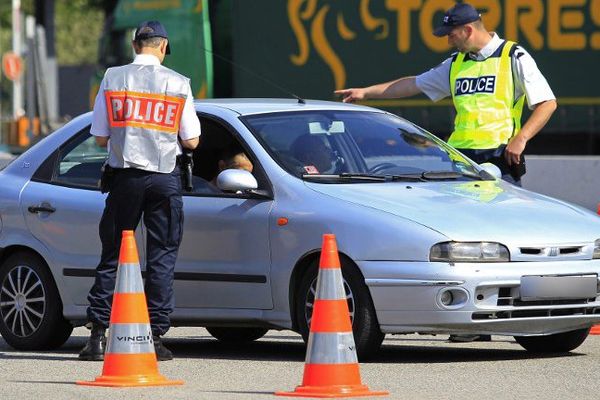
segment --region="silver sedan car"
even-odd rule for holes
[[[499,171],[492,165],[477,165],[431,134],[408,121],[378,109],[332,102],[256,99],[196,101],[196,109],[202,125],[202,145],[194,152],[194,190],[184,193],[185,225],[175,273],[176,309],[172,315],[173,325],[204,326],[219,340],[240,342],[258,339],[270,329],[292,329],[308,337],[322,235],[331,232],[337,237],[350,312],[359,356],[368,356],[378,349],[385,334],[425,333],[430,334],[511,335],[530,352],[559,352],[573,350],[586,339],[591,325],[600,322],[599,280],[600,264],[600,219],[588,210],[511,185],[498,179]],[[98,224],[106,199],[97,186],[107,151],[96,146],[90,133],[91,113],[77,117],[23,154],[0,172],[0,334],[9,344],[18,349],[41,349],[62,346],[75,326],[85,324],[86,299],[100,255]],[[244,152],[252,163],[252,171],[223,169],[222,154]],[[145,227],[141,224],[136,231],[142,266],[145,254]]]

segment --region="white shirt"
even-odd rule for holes
[[[513,80],[515,84],[515,100],[525,94],[529,108],[533,109],[535,105],[547,100],[555,100],[555,97],[548,83],[545,78],[539,70],[535,62],[529,53],[524,50],[521,46],[517,46],[512,60]],[[450,71],[452,60],[452,56],[434,68],[421,74],[416,77],[416,86],[434,102],[438,101],[446,97],[451,96],[450,81]],[[469,58],[480,61],[484,60],[493,54],[500,46],[503,42],[495,32],[489,43],[476,54],[469,53]]]
[[[178,135],[183,140],[189,140],[200,136],[201,132],[200,123],[193,104],[193,95],[190,86],[182,113]],[[90,133],[95,136],[108,137],[110,134],[106,103],[104,93],[105,89],[103,80],[100,85],[98,93],[95,100],[93,111],[93,118]],[[160,65],[160,61],[156,56],[148,54],[138,54],[131,64],[146,65]],[[178,142],[178,154],[181,154],[181,147]]]

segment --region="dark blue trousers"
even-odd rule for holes
[[[96,271],[95,282],[88,295],[89,306],[87,310],[88,321],[108,327],[122,235],[122,230],[135,230],[143,215],[145,225],[147,229],[145,290],[150,318],[152,333],[160,336],[167,332],[170,326],[169,314],[174,310],[173,280],[176,258],[182,236],[183,214],[180,171],[177,166],[171,174],[157,173],[134,169],[116,169],[113,185],[107,197],[104,211],[100,222],[99,231],[102,247],[101,259]]]

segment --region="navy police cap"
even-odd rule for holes
[[[466,3],[457,3],[455,6],[446,11],[443,20],[443,24],[434,30],[434,35],[440,37],[448,35],[454,27],[465,25],[465,24],[479,20],[481,17],[480,13],[472,6]]]
[[[135,32],[134,37],[134,41],[138,41],[147,39],[155,37],[159,37],[163,38],[168,39],[168,35],[166,30],[162,24],[158,21],[153,20],[151,21],[145,21],[139,24]],[[170,54],[170,47],[167,43],[166,54]]]

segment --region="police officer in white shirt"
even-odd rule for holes
[[[459,3],[445,13],[442,25],[433,32],[437,36],[448,36],[448,43],[459,51],[436,67],[417,76],[402,77],[396,80],[367,87],[338,90],[336,94],[343,96],[344,102],[375,98],[401,98],[423,93],[435,102],[451,95],[457,112],[454,130],[447,142],[478,163],[491,162],[499,166],[505,180],[520,185],[519,167],[523,160],[522,155],[528,141],[543,128],[557,107],[553,92],[531,56],[519,45],[499,38],[497,34],[488,32],[481,21],[481,15],[469,4]],[[532,114],[521,128],[521,111],[525,97]]]
[[[103,360],[105,345],[105,331],[109,323],[122,231],[135,230],[143,216],[147,232],[145,290],[157,360],[172,360],[172,353],[164,347],[160,338],[170,327],[169,315],[174,309],[173,283],[175,262],[182,235],[183,213],[181,173],[178,163],[183,147],[193,150],[199,144],[200,124],[195,112],[189,79],[161,65],[170,48],[166,29],[157,21],[146,21],[138,26],[132,43],[136,56],[131,64],[107,69],[95,101],[91,131],[99,145],[109,147],[108,169],[113,171],[105,207],[99,227],[102,250],[101,259],[96,271],[95,282],[89,293],[87,315],[92,328],[90,339],[78,357],[84,360]]]

